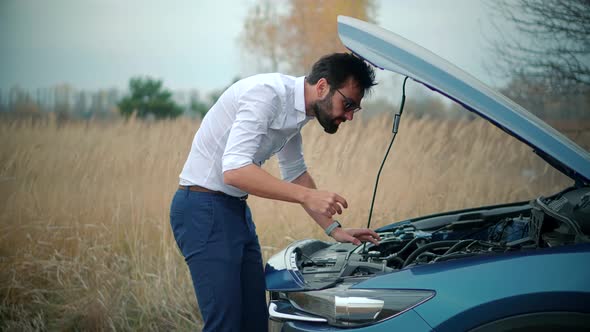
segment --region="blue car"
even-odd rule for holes
[[[270,294],[269,310],[271,331],[493,331],[590,331],[590,154],[521,107],[441,58],[389,31],[354,18],[339,16],[338,21],[339,36],[346,47],[376,67],[404,75],[448,97],[529,146],[549,164],[572,179],[572,185],[548,197],[533,198],[529,201],[442,213],[393,223],[377,230],[383,240],[378,244],[356,245],[309,240],[295,242],[268,260],[265,271],[267,288]]]

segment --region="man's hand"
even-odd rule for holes
[[[315,212],[320,214],[326,217],[330,218],[337,213],[342,215],[342,209],[348,207],[346,200],[338,194],[330,192],[317,190],[312,189],[305,195],[302,203],[301,203],[306,210]]]
[[[355,245],[359,245],[363,242],[371,242],[376,245],[378,245],[381,239],[379,235],[371,229],[363,228],[359,228],[355,229],[351,228],[343,228],[337,227],[331,232],[330,236],[339,242],[347,242],[352,243]]]
[[[304,196],[301,204],[308,214],[317,222],[319,226],[325,229],[333,222],[332,216],[337,213],[342,214],[342,208],[348,208],[346,200],[337,194],[325,191],[316,190],[316,185],[308,172],[305,172],[292,182],[310,189]],[[381,239],[379,235],[372,230],[364,228],[358,229],[350,229],[337,227],[331,232],[330,236],[339,242],[349,242],[359,246],[363,242],[373,242],[376,246]]]

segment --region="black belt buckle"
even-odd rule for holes
[[[240,199],[238,200],[242,201],[246,201],[248,198],[248,194],[245,195],[238,198]]]

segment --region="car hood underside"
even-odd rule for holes
[[[550,126],[506,97],[488,87],[480,81],[442,58],[394,33],[372,24],[346,16],[338,16],[338,31],[342,43],[355,54],[377,67],[407,76],[431,89],[444,95],[462,105],[467,109],[479,115],[501,129],[533,148],[535,152],[555,168],[581,184],[590,184],[590,154]]]

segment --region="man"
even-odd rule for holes
[[[225,91],[204,118],[194,138],[189,156],[180,175],[180,186],[173,199],[171,209],[171,223],[174,235],[189,267],[204,323],[203,331],[266,331],[268,318],[260,247],[246,199],[248,194],[300,204],[325,232],[337,241],[358,244],[364,241],[378,242],[379,236],[370,229],[343,229],[332,217],[347,207],[346,199],[335,193],[318,190],[304,163],[302,148],[301,128],[311,119],[316,118],[327,133],[335,133],[341,123],[352,119],[364,95],[375,84],[373,69],[362,60],[350,54],[336,53],[322,58],[316,62],[308,76],[297,78],[276,73],[258,75],[238,81]],[[259,167],[276,152],[278,156],[283,180],[279,180]]]

